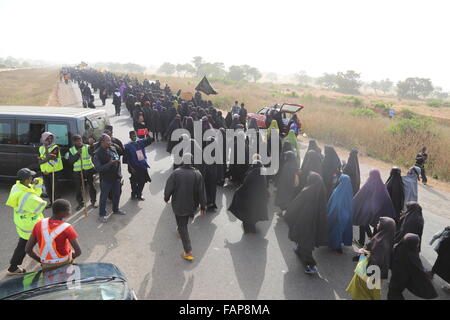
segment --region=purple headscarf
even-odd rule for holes
[[[378,222],[380,217],[388,217],[393,218],[395,215],[395,210],[386,187],[381,178],[380,171],[376,169],[370,171],[369,177],[363,186],[355,195],[353,199],[353,225],[358,226],[371,226],[375,227]]]

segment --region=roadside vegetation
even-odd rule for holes
[[[59,70],[55,68],[38,68],[34,69],[23,69],[0,72],[0,105],[20,105],[24,106],[28,105],[43,106],[47,105],[50,95],[55,89],[58,79]]]

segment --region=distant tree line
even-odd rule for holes
[[[123,63],[105,62],[98,62],[93,64],[93,67],[97,69],[104,69],[113,72],[134,73],[143,73],[146,71],[146,67],[141,65],[132,63],[128,63],[122,64]]]
[[[9,56],[5,58],[0,57],[0,69],[19,68],[34,67],[38,67],[47,65],[49,64],[44,61],[40,60],[19,59]]]
[[[204,61],[202,57],[198,56],[193,58],[192,63],[178,64],[174,64],[167,62],[163,63],[156,72],[168,75],[172,75],[176,73],[179,76],[192,76],[201,77],[206,76],[207,78],[218,79],[224,79],[234,81],[241,81],[243,80],[255,82],[262,78],[262,73],[257,68],[246,65],[231,65],[227,71],[223,62],[215,62],[213,63]]]

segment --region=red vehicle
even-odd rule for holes
[[[296,104],[288,103],[283,103],[283,105],[274,109],[282,113],[283,122],[287,125],[289,121],[293,114],[295,114],[304,108],[304,106]],[[258,128],[267,128],[266,123],[266,117],[268,113],[274,107],[265,107],[254,113],[248,113],[247,118],[248,122],[250,118],[255,118],[257,122]],[[299,118],[299,126],[298,130],[300,131],[301,127],[301,122]]]

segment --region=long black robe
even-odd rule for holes
[[[421,240],[424,226],[424,221],[422,213],[422,207],[416,202],[408,202],[406,206],[407,206],[407,210],[404,215],[401,216],[399,222],[398,226],[398,230],[395,236],[395,240],[394,240],[396,244],[400,242],[407,233],[412,233],[418,235]]]
[[[406,288],[415,295],[425,299],[432,299],[437,297],[438,295],[431,281],[427,275],[420,259],[419,254],[418,246],[420,242],[420,238],[416,234],[407,233],[395,247],[394,251],[392,267],[392,275],[389,284],[388,300],[404,300],[402,293]]]
[[[322,173],[321,175],[323,179],[327,192],[327,200],[330,196],[335,186],[336,177],[338,177],[341,171],[341,162],[336,152],[333,147],[329,146],[325,146],[325,152],[324,150],[325,155],[324,159],[322,163]]]
[[[437,251],[438,255],[434,265],[433,264],[432,272],[436,274],[443,279],[448,283],[450,283],[450,234],[441,240]]]
[[[306,154],[303,161],[299,176],[299,184],[295,191],[296,195],[306,186],[307,179],[310,173],[311,172],[315,172],[321,175],[322,161],[320,155],[320,154],[313,150],[309,150]]]
[[[290,240],[298,244],[298,246],[306,251],[313,251],[315,247],[326,246],[328,238],[327,217],[327,206],[326,191],[322,179],[319,174],[312,171],[308,177],[306,186],[289,205],[286,212],[285,219],[289,227],[289,232],[288,236]]]
[[[266,177],[261,174],[261,167],[254,165],[249,171],[242,185],[236,190],[231,204],[228,210],[240,220],[249,224],[254,224],[259,221],[264,221],[268,220],[268,210],[267,206],[268,204],[269,194],[267,187]]]
[[[404,186],[403,181],[401,176],[401,172],[399,168],[392,168],[390,173],[390,177],[388,179],[385,184],[393,204],[395,211],[395,215],[394,219],[397,223],[400,218],[400,214],[404,206],[405,197],[404,190]]]
[[[167,146],[166,151],[170,153],[171,153],[173,148],[178,142],[176,141],[171,141],[171,136],[174,130],[182,128],[181,127],[181,119],[179,118],[175,118],[171,123],[167,131]]]
[[[356,150],[351,150],[348,160],[344,168],[343,169],[343,173],[349,176],[351,180],[352,184],[353,194],[354,195],[359,191],[360,187],[361,180],[360,177],[360,170],[358,156],[358,151]]]
[[[231,125],[233,120],[231,112],[228,112],[227,116],[226,114],[225,120],[226,128],[231,128]]]
[[[230,164],[229,176],[234,183],[239,184],[243,183],[245,175],[249,168],[249,149],[248,140],[246,137],[241,139],[245,139],[244,147],[245,149],[245,163],[238,163],[239,158],[238,141],[239,137],[235,137],[234,140],[233,164]]]
[[[281,210],[285,210],[293,199],[295,195],[295,177],[298,173],[299,168],[296,159],[296,154],[292,151],[288,151],[284,153],[285,162],[283,166],[281,167],[280,174],[277,181],[277,189],[275,197],[275,205],[279,207]]]

